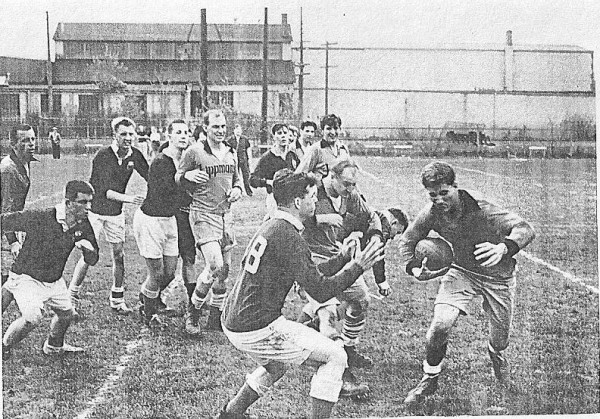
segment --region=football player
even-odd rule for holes
[[[434,305],[432,322],[426,336],[426,358],[423,362],[424,374],[419,384],[408,393],[405,404],[414,404],[436,391],[448,342],[449,334],[460,314],[466,314],[468,305],[475,295],[483,296],[483,308],[490,320],[488,348],[495,376],[500,380],[505,380],[509,371],[508,362],[503,352],[508,346],[513,309],[515,286],[515,255],[534,239],[535,234],[530,224],[516,214],[481,199],[475,199],[468,191],[458,188],[453,168],[447,163],[439,161],[426,165],[421,172],[421,180],[431,201],[408,227],[401,237],[400,250],[405,260],[407,273],[422,281],[441,276],[440,285]],[[414,250],[417,243],[428,235],[432,229],[453,246],[454,261],[451,267],[430,271],[425,264],[414,259]]]

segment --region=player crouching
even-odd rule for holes
[[[83,352],[83,348],[70,345],[64,341],[64,336],[74,316],[74,311],[66,284],[62,276],[65,265],[74,246],[81,249],[86,263],[90,265],[96,264],[99,258],[98,247],[92,228],[87,217],[94,191],[91,185],[85,181],[73,180],[66,184],[65,201],[52,208],[40,210],[31,210],[2,214],[0,220],[3,231],[21,231],[27,234],[20,252],[10,271],[8,281],[4,286],[12,293],[22,315],[9,325],[3,338],[3,359],[9,358],[11,349],[22,340],[41,322],[44,304],[48,304],[55,313],[50,325],[50,333],[43,345],[43,353],[49,355],[78,352]]]
[[[318,301],[323,302],[338,294],[352,284],[366,270],[383,257],[381,243],[373,242],[363,251],[346,245],[340,253],[317,267],[312,260],[308,244],[299,234],[303,227],[302,221],[314,215],[317,190],[314,176],[304,173],[295,174],[285,169],[276,173],[273,183],[273,194],[278,207],[271,218],[262,225],[246,249],[242,263],[243,269],[226,301],[222,317],[223,331],[234,346],[247,354],[262,366],[247,376],[245,383],[234,398],[224,407],[219,418],[241,417],[250,406],[284,375],[290,364],[314,366],[318,368],[311,382],[312,418],[325,418],[329,416],[342,391],[344,371],[347,367],[347,356],[342,346],[314,330],[282,316],[282,310],[287,294],[296,281]],[[355,251],[354,258],[349,257]]]

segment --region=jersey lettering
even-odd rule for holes
[[[259,235],[256,238],[252,244],[246,257],[246,262],[244,268],[247,271],[252,274],[256,274],[258,270],[260,264],[261,258],[267,246],[267,241],[264,237]]]

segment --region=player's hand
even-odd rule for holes
[[[228,193],[227,194],[227,201],[230,202],[234,202],[240,199],[242,195],[242,191],[239,187],[235,187],[231,189],[230,189]]]
[[[315,217],[317,218],[317,223],[320,224],[324,224],[329,225],[340,228],[343,226],[343,219],[341,215],[337,214],[319,214]]]
[[[415,278],[420,281],[426,281],[445,274],[447,273],[450,267],[442,268],[438,270],[429,270],[426,265],[427,257],[422,260],[421,266],[419,267],[412,268],[412,273]]]
[[[483,242],[475,245],[475,249],[474,253],[476,261],[482,261],[479,266],[486,267],[490,267],[494,266],[500,262],[502,258],[508,251],[508,249],[505,243],[494,244],[487,242]]]
[[[379,294],[385,297],[386,297],[392,294],[392,289],[387,280],[383,282],[378,284],[377,283],[379,290]]]
[[[96,251],[90,241],[86,239],[83,239],[76,242],[75,241],[75,246],[79,249],[83,250],[84,249],[91,251]]]
[[[207,182],[208,182],[209,178],[208,172],[207,174],[206,171],[199,169],[195,169],[184,173],[184,178],[191,182],[199,184],[203,184]]]
[[[131,203],[135,204],[136,205],[141,205],[144,203],[145,197],[142,195],[136,195],[131,198],[133,199]]]
[[[353,261],[358,264],[365,272],[372,267],[376,263],[384,259],[383,247],[381,243],[377,242],[369,242],[363,251],[360,248],[360,246],[356,249]]]
[[[10,251],[13,258],[16,258],[18,255],[20,251],[22,246],[20,242],[18,241],[16,241],[10,245]]]
[[[354,257],[356,250],[360,248],[360,244],[359,239],[351,235],[345,238],[341,246],[340,251],[344,257],[350,258]]]
[[[265,181],[266,185],[271,186],[272,188],[273,184],[273,180],[271,179],[266,179]]]

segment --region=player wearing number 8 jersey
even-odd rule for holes
[[[246,383],[222,411],[220,418],[239,417],[284,374],[290,364],[302,364],[319,367],[311,382],[312,417],[329,417],[334,403],[338,400],[343,383],[342,377],[347,364],[347,356],[340,345],[302,324],[285,319],[281,314],[285,299],[295,281],[299,283],[319,301],[326,301],[346,288],[382,257],[380,244],[373,243],[362,252],[357,250],[353,260],[349,256],[355,248],[345,247],[340,254],[316,267],[307,244],[299,234],[303,228],[302,221],[314,214],[316,198],[316,178],[306,173],[293,174],[290,170],[284,169],[276,173],[273,184],[273,191],[278,207],[271,218],[262,225],[249,244],[242,261],[243,269],[226,302],[222,318],[223,329],[232,344],[262,365],[247,377]],[[355,389],[350,385],[345,388],[346,394],[351,395]]]

